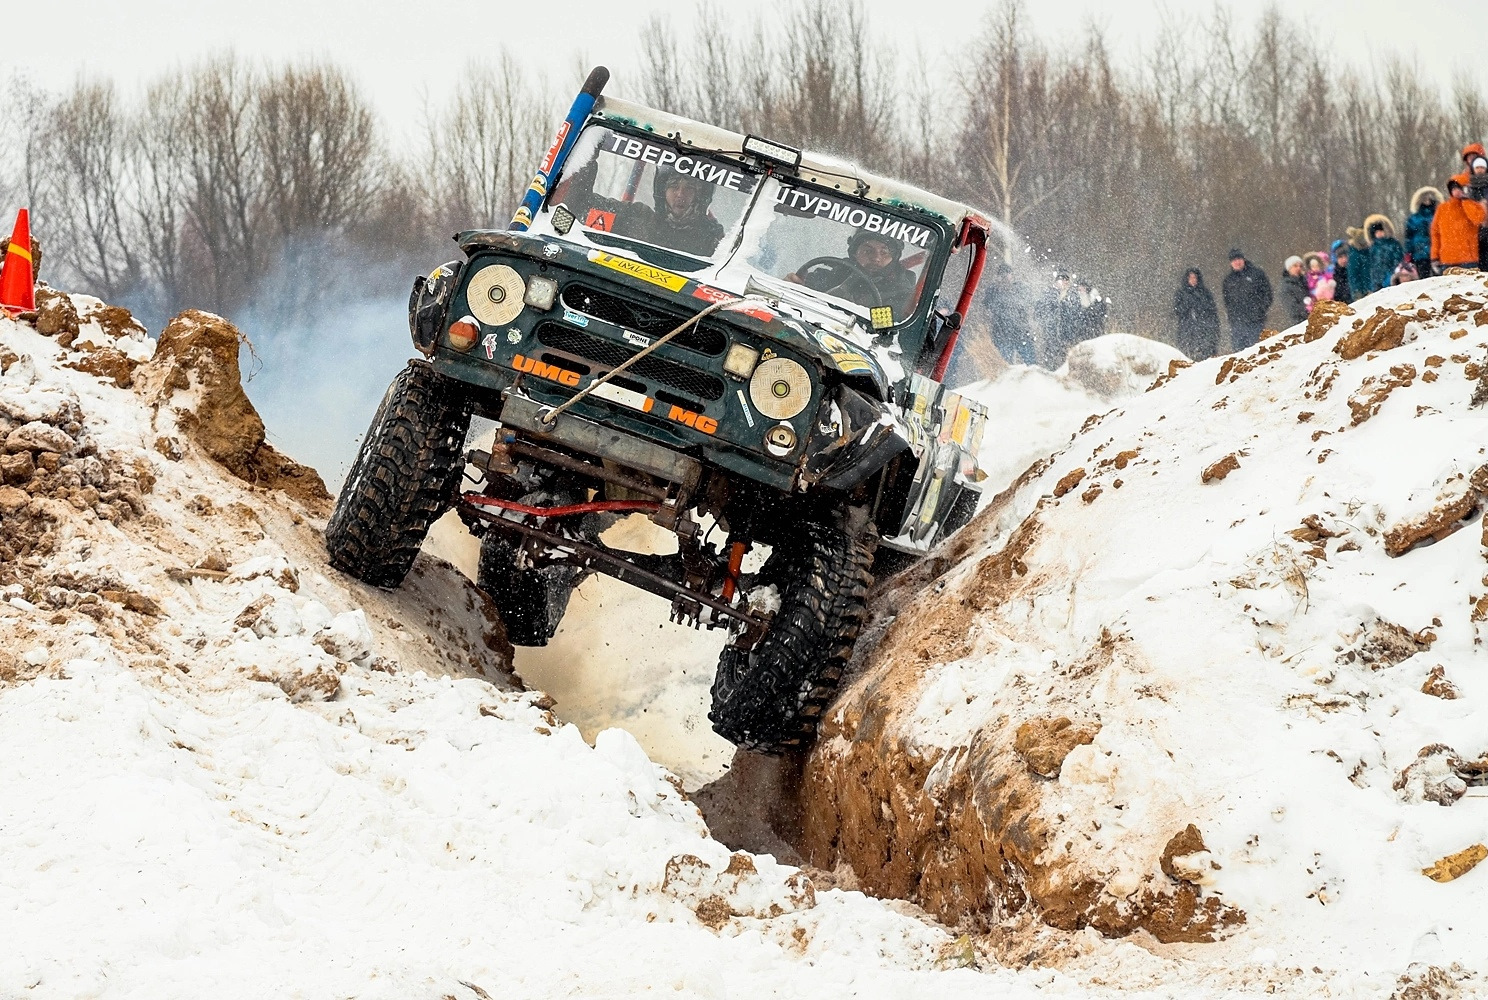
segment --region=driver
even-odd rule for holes
[[[909,314],[915,294],[916,280],[914,273],[901,263],[904,243],[895,237],[859,229],[847,240],[848,257],[841,260],[841,280],[833,286],[820,289],[830,294],[871,308],[886,305],[892,308],[896,321]],[[799,274],[787,275],[787,280],[812,285]]]

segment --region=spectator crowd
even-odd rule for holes
[[[1229,350],[1238,351],[1256,345],[1274,308],[1281,328],[1305,321],[1319,300],[1353,302],[1385,287],[1440,274],[1449,268],[1488,269],[1488,153],[1482,143],[1472,142],[1461,151],[1462,171],[1445,181],[1445,194],[1435,186],[1422,187],[1411,196],[1401,231],[1385,213],[1370,214],[1359,227],[1350,226],[1326,249],[1287,256],[1274,281],[1239,248],[1231,251],[1218,302],[1199,268],[1187,269],[1172,301],[1177,348],[1196,361],[1222,353],[1220,304],[1229,327]],[[982,299],[996,349],[1008,363],[1060,368],[1073,345],[1104,333],[1110,300],[1087,279],[1062,267],[1054,267],[1052,284],[1037,294],[1018,280],[1011,265],[1002,263],[985,286]]]
[[[1412,195],[1400,235],[1388,214],[1370,214],[1359,227],[1348,227],[1328,250],[1289,256],[1283,263],[1274,288],[1266,273],[1237,249],[1230,252],[1230,271],[1223,280],[1221,296],[1230,331],[1230,350],[1239,351],[1256,344],[1273,305],[1279,308],[1281,327],[1306,321],[1315,304],[1322,300],[1354,301],[1386,287],[1439,274],[1449,268],[1488,269],[1488,153],[1482,143],[1472,142],[1461,151],[1463,171],[1447,180],[1445,196],[1436,186],[1422,187]],[[1177,348],[1197,361],[1220,352],[1220,316],[1216,301],[1199,270],[1191,267],[1183,276],[1173,301]]]

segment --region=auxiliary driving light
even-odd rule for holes
[[[725,357],[723,367],[726,373],[740,380],[748,379],[753,372],[759,360],[759,353],[755,348],[743,343],[736,342],[731,345]]]
[[[479,338],[479,326],[474,317],[467,316],[450,325],[447,335],[451,347],[462,352],[470,350],[477,342]]]
[[[542,311],[551,309],[557,296],[558,286],[557,281],[551,278],[538,276],[532,278],[528,281],[525,299],[526,304]]]
[[[790,425],[782,423],[772,427],[765,433],[765,443],[767,451],[776,457],[786,457],[794,449],[797,439],[794,429]]]

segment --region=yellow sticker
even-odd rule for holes
[[[606,253],[601,252],[594,255],[593,262],[639,279],[668,289],[674,292],[679,291],[687,284],[687,278],[653,266]]]
[[[894,324],[893,309],[888,306],[879,306],[870,308],[870,319],[874,330],[891,328]]]

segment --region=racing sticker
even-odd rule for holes
[[[680,153],[674,149],[620,133],[612,133],[603,147],[606,151],[631,159],[655,164],[658,169],[667,168],[715,186],[747,194],[753,191],[757,178],[752,174],[714,161]]]
[[[844,374],[871,374],[873,370],[871,363],[862,353],[832,334],[820,332],[815,335],[818,342]]]
[[[590,259],[595,263],[638,279],[667,289],[674,292],[680,291],[688,282],[687,278],[654,266],[603,252],[591,252]]]
[[[656,401],[644,394],[610,382],[595,384],[589,392],[592,396],[610,401],[644,413],[650,413]]]
[[[693,297],[711,304],[724,302],[739,301],[739,296],[706,285],[698,284],[691,293]],[[729,309],[725,311],[735,312],[752,317],[762,322],[769,322],[775,319],[775,315],[773,311],[763,305],[751,303],[743,308]]]
[[[572,125],[571,121],[566,120],[561,124],[553,143],[545,155],[540,168],[540,173],[547,174],[551,172],[558,155],[568,135]]]
[[[592,230],[607,232],[613,231],[617,213],[597,208],[590,208],[583,226]]]
[[[931,228],[879,213],[852,202],[843,201],[828,195],[802,188],[782,186],[776,200],[775,211],[781,214],[804,218],[821,217],[872,233],[879,233],[899,240],[905,244],[928,249],[934,232]]]

